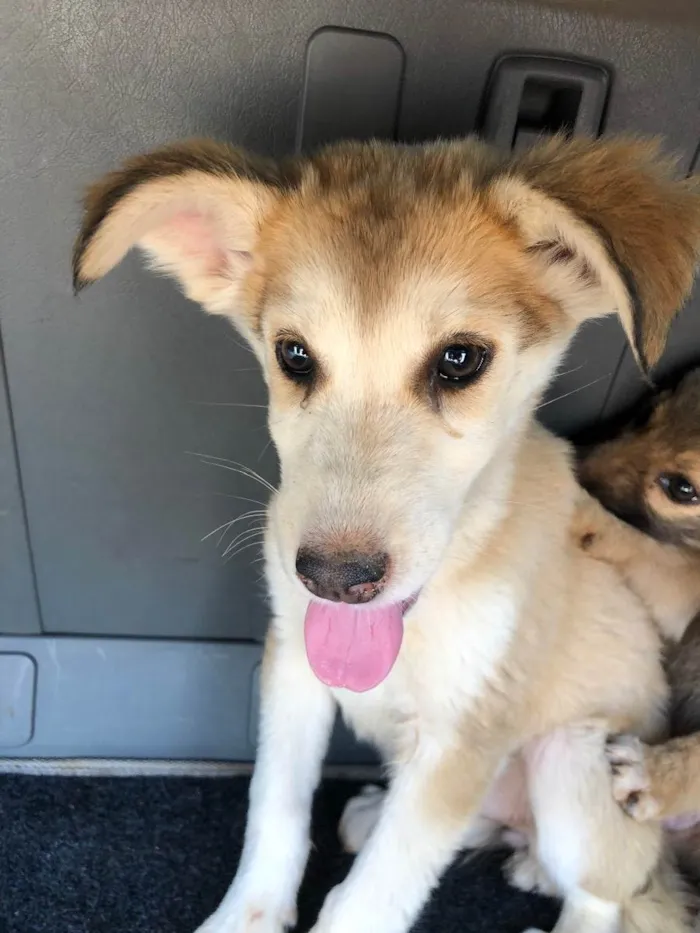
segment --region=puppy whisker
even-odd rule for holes
[[[548,400],[538,406],[536,410],[537,411],[548,406],[549,405],[567,398],[579,392],[589,388],[598,383],[613,376],[611,372],[603,375],[581,386],[576,387],[570,391]]]
[[[218,467],[229,470],[257,482],[272,493],[276,493],[277,489],[267,480],[250,467],[236,461],[221,457],[205,454],[198,452],[187,451],[188,455],[196,456],[200,458],[206,465]]]
[[[255,528],[246,530],[235,537],[225,550],[222,556],[225,557],[239,545],[244,543],[249,540],[256,538],[264,538],[264,526],[260,526]]]
[[[214,491],[208,494],[210,495],[227,498],[258,505],[266,509],[268,504],[264,501],[222,492],[218,491]]]
[[[268,514],[265,509],[261,509],[259,510],[252,510],[220,525],[211,531],[202,538],[201,541],[205,541],[219,532],[223,530],[223,534],[219,541],[220,542],[229,529],[239,522]]]
[[[566,376],[570,375],[579,371],[584,368],[584,364],[580,364],[568,370],[561,371],[557,371],[555,378],[562,378]]]
[[[245,544],[232,553],[226,557],[225,562],[227,562],[234,558],[238,556],[246,550],[255,546],[259,546],[263,543],[259,541],[252,541],[252,542]]]
[[[264,404],[254,403],[235,402],[205,401],[190,402],[192,404],[210,407],[233,407],[255,409],[267,409],[268,406]]]
[[[258,457],[258,462],[260,462],[272,443],[272,438],[270,438],[262,449]]]

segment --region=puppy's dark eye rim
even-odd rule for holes
[[[285,375],[296,381],[306,381],[313,376],[316,366],[313,356],[302,340],[293,335],[283,335],[276,340],[275,347],[275,353],[278,364]]]
[[[484,373],[493,358],[494,348],[482,341],[466,335],[460,335],[455,337],[441,347],[434,357],[432,368],[435,385],[440,388],[451,389],[462,388],[472,383]]]
[[[696,504],[700,502],[700,495],[695,486],[687,477],[680,473],[661,473],[657,480],[658,484],[670,500],[678,504]]]

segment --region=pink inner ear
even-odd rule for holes
[[[228,277],[242,274],[253,261],[250,252],[232,249],[225,242],[225,236],[214,219],[206,213],[194,211],[182,211],[170,219],[159,234],[170,248],[178,251],[183,259],[198,260],[201,264],[203,273],[211,276]]]

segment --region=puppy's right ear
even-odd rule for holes
[[[118,264],[132,247],[141,247],[153,268],[177,278],[185,294],[211,312],[229,316],[248,334],[254,327],[240,294],[243,281],[252,266],[258,237],[264,218],[273,210],[285,189],[295,185],[291,172],[286,173],[274,162],[252,157],[228,145],[206,140],[190,140],[132,159],[91,187],[87,193],[82,228],[75,245],[73,260],[74,284],[76,291],[100,278]]]

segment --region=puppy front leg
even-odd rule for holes
[[[313,933],[405,933],[412,925],[442,873],[461,846],[465,829],[476,812],[496,768],[496,763],[464,752],[438,753],[419,748],[411,760],[400,767],[388,792],[376,827],[365,843],[346,881],[332,891],[324,905]]]
[[[644,602],[665,637],[675,641],[681,638],[695,615],[700,597],[700,579],[697,572],[697,563],[684,552],[632,527],[605,510],[600,503],[582,490],[572,521],[570,529],[575,546],[593,558],[616,568],[636,595]]]
[[[299,645],[280,640],[272,631],[268,636],[263,667],[259,748],[250,790],[249,812],[243,851],[235,879],[215,913],[199,928],[198,933],[279,933],[296,923],[296,897],[308,856],[311,806],[334,718],[334,702],[328,689],[314,677]]]
[[[664,744],[651,747],[645,745],[635,736],[615,736],[608,743],[607,752],[613,775],[613,791],[615,798],[629,815],[638,821],[653,819],[667,820],[697,814],[700,809],[700,734],[696,733],[682,738],[676,738]]]

